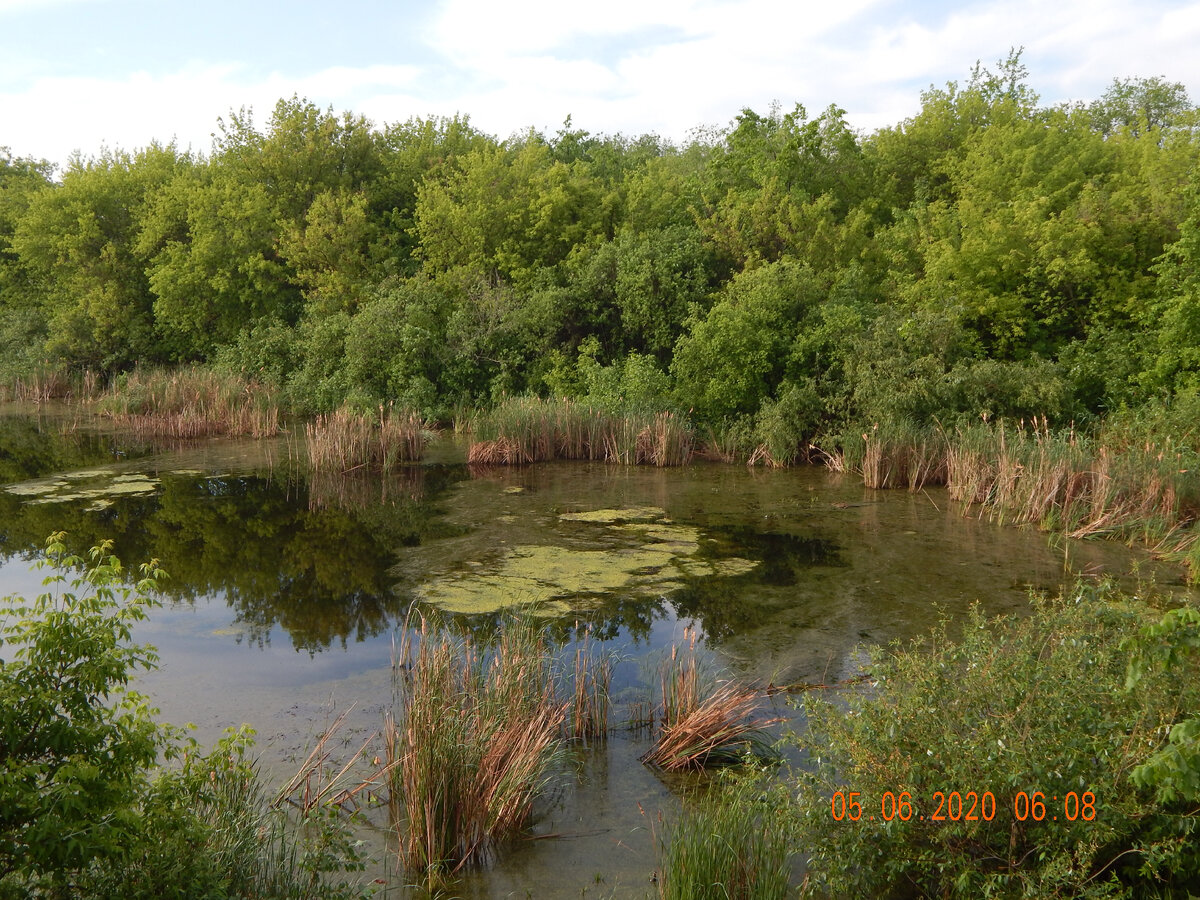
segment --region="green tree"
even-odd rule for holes
[[[132,675],[156,662],[152,650],[128,645],[133,624],[145,618],[149,598],[162,574],[153,563],[144,566],[135,590],[124,586],[125,571],[104,545],[93,549],[85,574],[68,582],[65,572],[85,563],[67,553],[60,533],[47,541],[46,559],[57,571],[43,581],[50,589],[28,606],[12,596],[4,601],[17,621],[5,623],[2,638],[11,658],[0,664],[0,877],[18,873],[63,884],[98,858],[117,857],[136,836],[138,824],[138,800],[147,787],[146,773],[169,743],[170,732],[153,724],[145,698],[126,688]]]
[[[38,280],[40,297],[49,319],[49,350],[73,366],[115,370],[143,361],[162,359],[164,354],[156,329],[151,288],[146,275],[146,257],[138,238],[148,208],[165,185],[192,167],[191,157],[179,154],[173,146],[153,145],[133,155],[109,150],[96,159],[72,159],[59,185],[46,187],[32,199],[13,236],[12,246]]]

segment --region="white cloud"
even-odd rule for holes
[[[321,68],[306,72],[271,57],[267,46],[253,64],[196,61],[163,73],[117,71],[103,77],[67,78],[53,58],[8,56],[0,66],[20,75],[0,97],[0,140],[16,152],[63,160],[74,146],[95,153],[102,139],[126,149],[177,136],[181,145],[206,151],[217,117],[242,106],[254,106],[261,124],[279,98],[299,94],[321,105],[360,112],[381,124],[417,115],[467,113],[478,127],[501,136],[532,127],[555,129],[569,113],[576,125],[594,132],[657,133],[681,141],[695,126],[725,125],[746,105],[763,112],[776,99],[786,108],[799,101],[814,116],[832,102],[846,108],[851,123],[865,131],[895,123],[919,110],[921,90],[951,80],[965,81],[976,59],[989,66],[1023,45],[1031,84],[1047,103],[1097,97],[1115,77],[1161,75],[1184,83],[1200,98],[1200,1],[1135,0],[996,0],[953,6],[885,0],[847,0],[819,5],[788,0],[615,0],[601,13],[595,7],[538,0],[443,0],[419,36],[425,45],[361,65],[347,55],[318,58]],[[0,11],[40,7],[49,0],[0,0]],[[352,38],[329,44],[354,47]]]
[[[323,106],[362,112],[355,104],[360,92],[394,90],[413,85],[419,70],[411,66],[332,67],[297,79],[275,74],[254,83],[247,80],[239,64],[190,64],[161,77],[138,71],[119,79],[50,77],[37,79],[29,91],[0,94],[0,120],[5,122],[7,134],[20,134],[21,142],[12,141],[12,152],[63,163],[74,149],[91,156],[104,145],[132,150],[156,140],[163,143],[175,140],[181,148],[208,153],[218,118],[243,107],[253,108],[257,124],[263,125],[278,100],[296,94]]]

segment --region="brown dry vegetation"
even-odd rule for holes
[[[101,411],[132,430],[141,438],[177,440],[222,435],[272,436],[279,431],[279,407],[272,391],[258,383],[197,368],[172,371],[136,370],[123,377],[99,397]]]
[[[425,446],[425,425],[417,414],[380,407],[377,416],[355,413],[343,407],[331,413],[319,415],[304,427],[309,464],[314,472],[348,472],[359,469],[368,469],[386,472],[404,463],[419,461]]]
[[[624,464],[667,466],[684,465],[690,458],[694,447],[691,432],[683,418],[668,411],[651,415],[614,413],[586,403],[520,398],[507,401],[477,419],[474,427],[475,435],[468,452],[468,462],[477,465],[515,465],[559,459],[592,460]]]

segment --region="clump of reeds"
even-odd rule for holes
[[[759,690],[730,681],[718,685],[702,677],[696,650],[697,640],[695,629],[687,628],[683,646],[673,645],[670,653],[660,668],[660,701],[657,718],[658,729],[653,746],[640,759],[648,765],[668,771],[675,771],[738,763],[748,755],[770,756],[770,749],[763,728],[781,721],[778,717],[759,722],[755,718],[761,706],[763,695]]]
[[[604,737],[609,730],[610,694],[613,666],[612,655],[599,649],[588,625],[575,648],[573,672],[571,682],[571,701],[569,707],[569,735],[578,742]]]
[[[368,469],[386,472],[403,463],[419,460],[425,448],[425,425],[417,414],[380,406],[377,415],[364,415],[343,407],[331,413],[318,415],[314,421],[306,424],[305,435],[309,466],[315,472],[348,472],[360,469]]]
[[[467,453],[470,464],[522,464],[560,459],[593,460],[625,464],[672,466],[685,464],[691,456],[693,443],[690,427],[682,417],[670,412],[653,413],[615,412],[593,404],[532,398],[514,398],[505,401],[489,412],[478,416],[474,422],[473,440]]]
[[[711,766],[736,764],[748,755],[770,756],[770,744],[762,729],[782,720],[776,717],[765,721],[754,719],[762,706],[762,691],[727,681],[716,688],[673,724],[662,725],[653,746],[640,760],[648,765],[668,771],[705,768]]]
[[[485,862],[498,847],[516,837],[530,820],[534,799],[547,782],[561,752],[561,734],[567,706],[556,698],[551,651],[539,629],[523,621],[507,622],[491,652],[485,652],[470,639],[433,628],[423,617],[419,625],[403,631],[397,664],[397,700],[395,717],[386,724],[385,743],[390,772],[390,809],[399,834],[399,858],[406,871],[420,874],[431,887],[468,864]]]
[[[946,442],[940,429],[921,429],[903,422],[882,427],[878,424],[862,435],[863,447],[859,464],[865,486],[872,488],[890,488],[903,487],[915,492],[927,486],[946,484],[947,475]]]
[[[117,380],[100,399],[101,409],[143,438],[160,439],[189,439],[217,435],[250,435],[263,438],[279,431],[279,407],[271,391],[263,385],[198,367],[176,371],[154,370],[137,370]]]
[[[789,896],[792,872],[792,832],[786,792],[764,788],[758,779],[748,779],[722,786],[688,803],[657,845],[658,869],[656,881],[660,897],[670,900],[777,900]]]

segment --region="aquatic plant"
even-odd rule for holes
[[[677,466],[685,464],[691,456],[693,445],[691,430],[684,418],[670,412],[647,413],[614,411],[595,404],[533,398],[510,398],[473,421],[473,439],[468,452],[468,463],[480,465],[514,465],[559,459],[598,460],[629,465]]]
[[[900,424],[878,425],[861,434],[861,440],[845,436],[837,439],[833,450],[822,453],[828,468],[858,472],[867,487],[919,489],[944,484],[952,497],[967,508],[978,508],[997,523],[1030,524],[1077,538],[1098,536],[1142,541],[1162,553],[1190,564],[1193,579],[1199,577],[1191,527],[1200,517],[1200,455],[1190,444],[1167,437],[1132,442],[1123,432],[1094,436],[1072,429],[1052,430],[1044,419],[1014,424],[985,422],[951,431]]]
[[[658,728],[653,745],[640,759],[645,764],[668,771],[674,771],[735,764],[749,755],[764,757],[771,756],[770,742],[763,729],[782,720],[778,717],[757,721],[755,717],[762,703],[763,695],[759,690],[730,681],[719,684],[702,676],[698,659],[696,630],[690,627],[685,630],[683,646],[675,645],[660,667],[660,704],[658,708]]]
[[[658,894],[665,900],[774,900],[788,896],[791,890],[793,845],[790,832],[793,819],[788,792],[778,784],[769,787],[760,777],[742,777],[717,784],[700,797],[686,799],[680,814],[656,842]]]
[[[581,637],[577,643],[573,657],[573,668],[571,680],[571,701],[568,709],[569,719],[569,736],[578,741],[586,741],[603,737],[608,733],[610,713],[610,693],[614,662],[612,654],[598,647],[590,625],[584,627]]]
[[[140,438],[159,439],[189,439],[215,435],[248,435],[265,438],[279,431],[279,406],[274,393],[262,384],[199,367],[192,367],[178,370],[136,369],[117,378],[97,402],[101,411],[133,430]]]
[[[562,751],[561,735],[568,706],[556,697],[551,651],[542,633],[532,624],[518,620],[508,621],[489,652],[479,647],[468,637],[454,635],[421,617],[419,625],[406,626],[399,640],[395,671],[396,703],[385,729],[386,762],[391,766],[389,804],[399,837],[399,860],[407,871],[420,875],[432,888],[464,866],[485,861],[505,843],[515,838],[529,822],[535,797],[546,784]]]
[[[419,460],[425,448],[425,425],[416,413],[380,406],[377,415],[368,416],[343,407],[329,414],[321,414],[305,426],[305,440],[309,465],[314,472],[349,472],[360,468],[387,472],[401,464]]]

